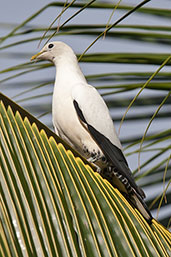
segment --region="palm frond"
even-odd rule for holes
[[[170,54],[170,27],[168,20],[171,10],[163,7],[159,8],[144,6],[138,9],[129,17],[112,29],[112,24],[116,23],[121,16],[135,8],[131,5],[119,4],[109,24],[108,23],[109,18],[116,5],[112,3],[97,1],[93,3],[85,1],[79,2],[75,1],[70,7],[65,9],[67,5],[66,1],[51,2],[37,11],[20,24],[0,24],[0,26],[6,26],[7,32],[6,36],[1,37],[1,58],[9,61],[8,65],[0,71],[1,77],[1,91],[10,96],[46,124],[50,128],[52,128],[51,115],[51,100],[53,80],[52,65],[40,62],[31,64],[29,61],[42,37],[43,32],[47,31],[45,41],[58,29],[60,23],[55,23],[49,28],[49,24],[36,25],[36,18],[41,16],[46,10],[51,17],[51,9],[55,10],[61,18],[61,26],[59,32],[55,34],[53,40],[64,40],[74,47],[76,43],[77,56],[80,57],[82,52],[96,39],[99,34],[105,33],[106,26],[111,28],[106,34],[105,39],[97,44],[81,59],[80,64],[83,69],[87,70],[86,75],[88,82],[96,87],[104,98],[110,109],[112,117],[117,128],[127,107],[138,92],[162,63]],[[170,116],[171,99],[167,99],[152,123],[151,129],[145,137],[141,153],[141,172],[137,173],[139,146],[143,134],[155,111],[171,89],[171,82],[170,62],[154,77],[136,100],[126,116],[121,131],[120,136],[131,167],[136,174],[138,181],[148,193],[150,203],[157,200],[152,208],[154,215],[160,202],[159,198],[163,191],[162,180],[169,154],[170,134],[168,127]],[[75,18],[83,17],[84,13],[93,17],[92,24],[86,19],[84,23],[80,22],[75,22]],[[165,212],[164,216],[159,215],[159,219],[166,227],[169,222],[170,212]],[[169,208],[171,203],[170,192],[168,187],[166,194],[168,201],[162,207],[160,213],[164,212],[164,207]],[[166,185],[168,184],[171,171],[168,167],[166,179]],[[102,12],[107,14],[107,21],[100,16]],[[155,194],[150,189],[151,185],[156,186]],[[12,65],[15,58],[17,65]],[[42,73],[48,74],[44,79]],[[148,20],[155,22],[146,24]],[[21,51],[20,46],[27,50]],[[87,3],[91,4],[84,9]],[[99,17],[101,17],[99,25]]]
[[[37,120],[26,112],[26,111],[1,94],[0,111],[0,117],[1,125],[0,129],[1,143],[1,153],[0,157],[1,167],[1,243],[1,250],[2,256],[24,256],[25,254],[29,256],[97,256],[132,256],[133,254],[163,256],[169,256],[170,250],[169,246],[171,241],[170,231],[168,231],[153,218],[151,226],[147,223],[138,211],[133,209],[130,205],[117,189],[113,188],[108,182],[104,180],[69,147],[67,151],[64,147],[65,143],[52,132]]]

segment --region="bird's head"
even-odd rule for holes
[[[55,59],[58,59],[63,56],[75,55],[70,47],[64,43],[59,41],[55,41],[57,42],[52,42],[48,43],[44,46],[40,52],[35,55],[31,57],[31,61],[34,60],[47,60],[53,62],[55,62]]]

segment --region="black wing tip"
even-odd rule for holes
[[[76,110],[77,114],[81,121],[87,124],[87,123],[81,109],[80,110],[79,105],[77,101],[75,100],[73,100],[73,103]]]

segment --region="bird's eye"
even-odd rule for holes
[[[51,44],[50,44],[49,43],[48,48],[51,48],[55,45]]]

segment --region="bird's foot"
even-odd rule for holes
[[[101,174],[102,171],[100,167],[94,164],[96,168],[96,172],[100,174]]]
[[[103,164],[107,164],[107,160],[106,157],[101,155],[100,152],[96,153],[92,152],[94,153],[91,153],[91,157],[89,158],[88,159],[89,162],[94,163],[98,162],[99,161],[103,163]]]
[[[97,161],[98,159],[97,160],[96,156],[92,157],[91,157],[87,159],[89,161],[87,162],[93,163]]]

